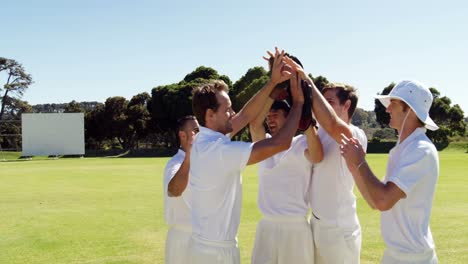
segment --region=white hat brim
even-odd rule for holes
[[[406,100],[398,96],[380,95],[376,95],[375,98],[377,99],[387,108],[391,101],[391,99],[397,99],[402,101],[406,103],[415,113],[420,120],[424,123],[426,128],[433,131],[440,129],[430,117],[428,113],[427,112],[427,116],[420,116]]]

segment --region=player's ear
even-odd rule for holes
[[[186,134],[182,131],[178,131],[178,135],[180,140],[183,141],[181,140],[186,140]]]
[[[205,117],[205,122],[208,123],[208,120],[211,124],[211,121],[212,123],[215,117],[215,111],[213,109],[209,108],[206,110]]]

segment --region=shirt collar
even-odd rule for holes
[[[203,126],[199,126],[200,130],[199,134],[210,136],[208,137],[224,138],[229,139],[229,137],[228,136],[221,133],[213,130],[209,128]]]
[[[415,138],[421,135],[426,133],[426,129],[423,127],[418,127],[400,144],[397,146],[404,146],[408,144]]]

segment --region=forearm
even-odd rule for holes
[[[351,171],[355,180],[356,185],[364,198],[371,208],[375,209],[379,209],[378,206],[381,201],[385,199],[385,184],[380,181],[374,174],[366,162],[365,162],[357,168],[356,168]]]
[[[181,195],[186,188],[188,183],[189,177],[190,161],[189,157],[188,159],[187,157],[181,165],[179,169],[171,180],[168,185],[168,196],[173,197],[177,197]]]
[[[327,133],[331,136],[339,143],[341,138],[341,133],[345,134],[348,137],[352,137],[352,133],[347,124],[342,120],[338,117],[334,110],[326,100],[315,85],[311,79],[307,75],[307,81],[312,87],[312,99],[313,101],[312,106],[314,115],[321,127],[327,131]]]
[[[249,123],[257,117],[264,107],[268,100],[273,100],[269,96],[273,89],[275,85],[270,81],[268,81],[263,88],[258,91],[244,106],[238,113],[239,117],[247,122],[245,123]]]
[[[259,115],[256,116],[250,123],[250,124],[249,128],[252,139],[253,143],[254,142],[261,140],[265,138],[265,134],[266,132],[264,126],[264,121],[266,117],[266,116],[270,109],[272,104],[273,104],[274,100],[269,97],[268,97],[266,102],[264,106]]]

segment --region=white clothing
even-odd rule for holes
[[[189,253],[189,244],[191,237],[191,226],[185,227],[174,226],[169,228],[167,235],[165,247],[165,264],[184,264],[188,263],[189,257],[188,259]]]
[[[429,225],[433,199],[436,185],[439,173],[439,162],[437,150],[433,144],[426,135],[424,128],[418,128],[402,142],[396,146],[390,151],[387,171],[384,182],[392,182],[396,185],[406,194],[406,198],[400,199],[390,210],[382,212],[381,217],[381,228],[383,239],[389,251],[394,253],[392,257],[397,257],[402,254],[427,255],[431,256],[435,254],[435,247]]]
[[[406,254],[399,252],[394,252],[390,250],[387,248],[384,253],[381,263],[384,264],[396,264],[394,263],[403,264],[437,264],[438,262],[437,256],[435,252],[436,251],[430,251],[426,253],[420,254]]]
[[[304,152],[307,148],[307,141],[305,135],[299,135],[292,139],[291,147],[263,161],[258,164],[259,185],[258,200],[258,206],[264,217],[257,226],[255,242],[251,262],[255,264],[314,263],[314,251],[313,238],[306,217],[309,208],[308,201],[308,191],[310,183],[312,165],[305,156]],[[267,133],[266,138],[272,137]]]
[[[314,166],[313,173],[309,195],[309,199],[313,215],[311,217],[311,226],[314,238],[315,248],[315,257],[316,263],[360,263],[361,234],[361,230],[356,210],[356,197],[354,194],[354,179],[346,164],[346,162],[341,155],[340,146],[321,126],[318,130],[318,135],[322,144],[323,152],[323,160]],[[365,150],[367,149],[367,139],[365,133],[357,127],[349,125],[354,139],[356,137]]]
[[[290,148],[271,157],[263,161],[258,164],[259,185],[258,198],[258,206],[263,215],[276,216],[299,216],[304,217],[307,215],[309,207],[308,202],[308,189],[310,184],[312,164],[305,157],[304,152],[307,148],[306,136],[300,135],[293,138]]]
[[[183,150],[179,149],[175,156],[170,159],[166,165],[164,172],[163,186],[164,190],[164,215],[166,223],[170,226],[167,235],[165,247],[165,264],[178,264],[187,263],[188,249],[189,242],[191,235],[191,215],[190,208],[191,192],[188,185],[179,197],[168,197],[168,186],[170,182],[180,168],[185,158],[185,153]]]
[[[238,228],[240,221],[242,194],[241,172],[246,166],[249,159],[253,144],[251,143],[231,141],[229,137],[205,127],[200,127],[200,131],[194,139],[191,152],[190,185],[192,192],[192,223],[193,237],[191,245],[192,258],[197,259],[200,255],[203,262],[193,262],[196,263],[217,263],[206,260],[212,258],[215,262],[220,255],[226,257],[223,261],[236,261],[238,253],[232,252],[238,250],[237,246],[228,250],[212,245],[222,243],[231,243],[236,245]],[[200,241],[208,242],[201,246]],[[205,254],[211,246],[210,253]],[[202,249],[205,251],[196,251]]]
[[[333,224],[338,227],[348,229],[357,228],[359,224],[356,212],[356,197],[353,192],[354,188],[354,179],[346,164],[346,162],[341,155],[339,144],[321,127],[318,130],[318,135],[322,144],[323,152],[323,160],[319,163],[314,165],[311,185],[311,189],[309,193],[309,199],[313,213],[316,217],[330,225]],[[357,138],[365,151],[367,148],[367,139],[365,133],[357,127],[350,125],[353,137]]]
[[[193,235],[190,241],[189,250],[189,259],[188,263],[197,264],[240,264],[240,252],[236,242],[228,241],[229,242],[219,241],[212,241],[206,240],[195,235]]]
[[[186,226],[191,226],[191,210],[190,212],[191,204],[191,191],[188,184],[186,188],[183,192],[181,196],[177,197],[168,197],[168,185],[171,180],[175,175],[181,166],[185,158],[185,153],[183,150],[179,149],[175,156],[172,157],[168,162],[164,170],[163,189],[164,187],[164,215],[166,223],[171,226],[175,225]]]
[[[361,234],[361,229],[360,227],[349,229],[342,228],[335,225],[327,225],[327,223],[317,219],[312,214],[311,219],[311,225],[315,248],[315,264],[341,263],[352,264],[360,264]]]
[[[289,217],[265,216],[257,226],[255,241],[251,262],[253,264],[279,264],[302,263],[314,263],[314,247],[312,234],[307,220],[305,216],[301,217]]]

